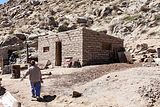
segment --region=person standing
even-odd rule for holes
[[[32,96],[33,98],[37,98],[37,100],[38,100],[42,99],[40,97],[41,86],[41,82],[44,82],[42,81],[42,77],[41,73],[40,68],[36,65],[34,60],[32,60],[31,63],[31,65],[23,77],[22,77],[21,81],[27,76],[29,75],[29,78],[31,86]]]

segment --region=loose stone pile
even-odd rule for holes
[[[142,97],[147,100],[148,104],[147,107],[153,107],[155,102],[160,98],[160,82],[157,80],[152,80],[154,81],[150,81],[150,85],[141,87],[139,87],[139,93],[141,96]]]

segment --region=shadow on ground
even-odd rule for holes
[[[4,95],[6,91],[6,89],[2,87],[0,87],[0,96]]]
[[[37,101],[42,102],[49,102],[53,101],[56,97],[56,95],[50,96],[52,95],[45,95],[40,99]]]

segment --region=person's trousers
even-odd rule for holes
[[[41,84],[40,80],[39,82],[31,82],[32,97],[33,96],[41,97],[40,96]]]

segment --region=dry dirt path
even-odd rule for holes
[[[72,101],[76,101],[78,99],[73,99],[71,96],[73,90],[77,89],[77,87],[81,87],[83,85],[107,74],[111,72],[120,70],[125,69],[127,69],[135,67],[135,65],[123,64],[111,64],[109,65],[101,65],[89,66],[81,68],[74,69],[72,68],[60,68],[52,70],[46,70],[41,72],[52,72],[53,75],[49,76],[44,76],[44,82],[42,85],[42,96],[45,95],[52,95],[52,96],[56,95],[57,97],[51,102],[43,102],[31,101],[30,85],[28,79],[26,79],[23,81],[21,83],[19,79],[10,79],[10,75],[2,75],[3,81],[2,83],[6,89],[12,93],[14,97],[20,101],[26,107],[53,107],[54,104],[54,107],[68,107],[72,106]],[[87,105],[85,103],[84,105],[88,106],[88,102]],[[82,106],[80,103],[80,107]],[[66,70],[66,74],[65,72]]]

